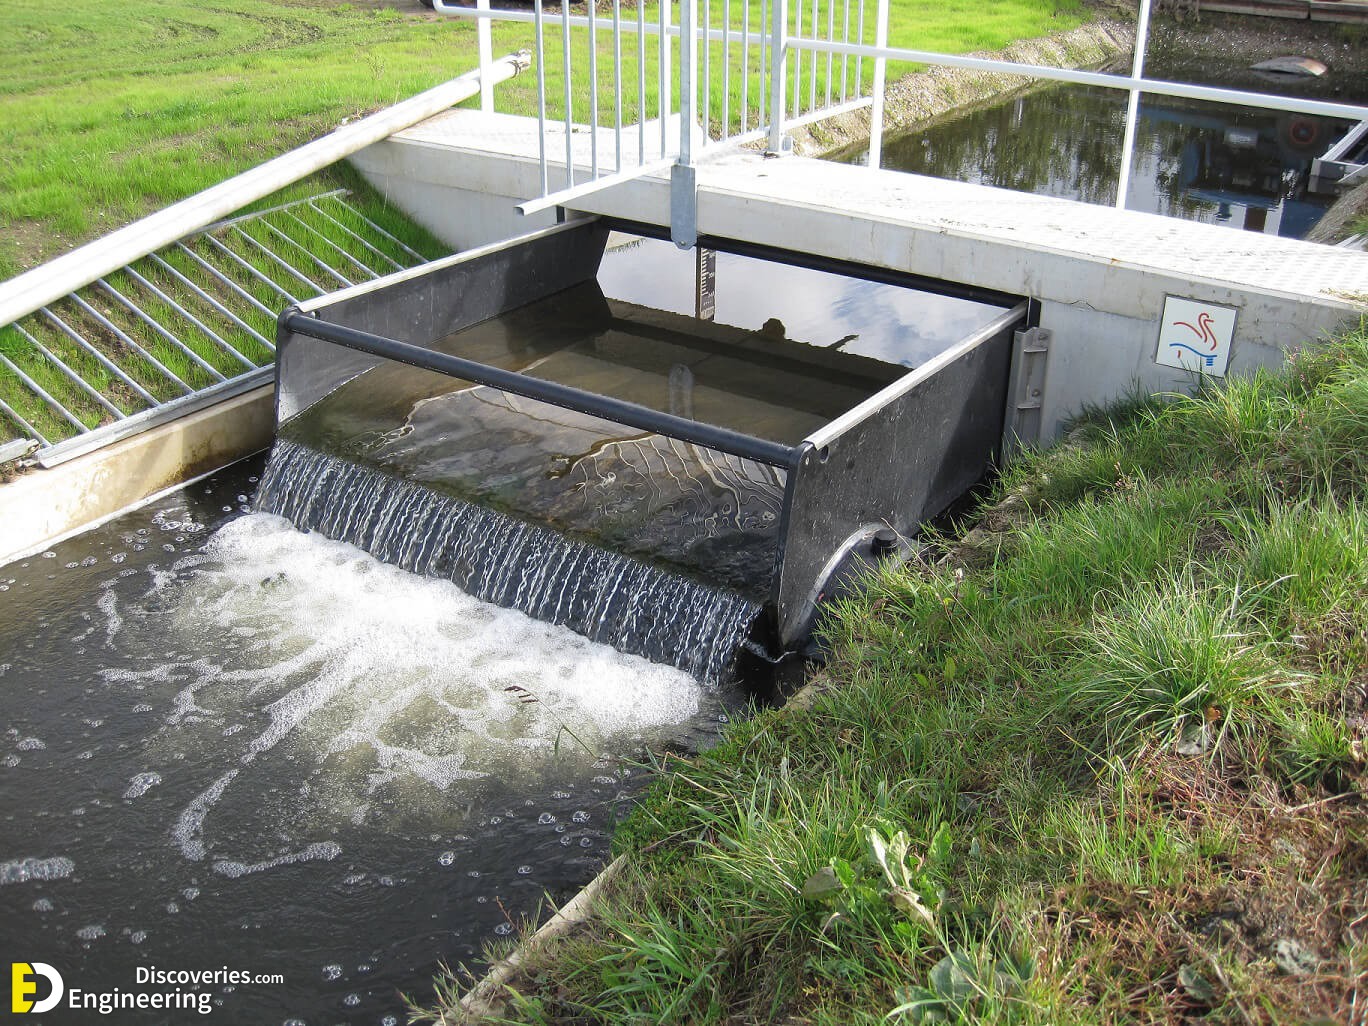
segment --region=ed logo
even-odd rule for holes
[[[12,1013],[45,1013],[56,1007],[63,996],[64,986],[61,974],[52,966],[39,962],[14,962],[12,966]],[[40,975],[48,980],[51,988],[50,994],[41,1001],[33,999],[38,990],[37,979]]]

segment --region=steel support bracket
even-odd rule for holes
[[[692,249],[697,241],[697,184],[696,167],[676,162],[671,168],[671,218],[670,237],[679,249]]]
[[[1023,449],[1039,444],[1041,440],[1042,411],[1046,384],[1048,353],[1052,333],[1048,328],[1032,327],[1015,332],[1008,393],[1009,404],[1004,421],[1002,452],[1004,462]]]

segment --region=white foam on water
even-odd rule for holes
[[[71,859],[64,856],[42,857],[27,857],[0,862],[0,885],[4,885],[34,881],[50,881],[68,877],[75,871],[75,863]]]
[[[459,722],[462,731],[522,748],[528,743],[552,745],[561,726],[602,736],[621,736],[683,722],[699,710],[700,686],[687,674],[593,643],[570,631],[471,598],[452,584],[417,577],[378,561],[352,546],[299,532],[282,518],[254,513],[223,527],[207,547],[215,569],[201,568],[200,613],[215,614],[218,623],[257,623],[274,628],[246,650],[263,665],[242,668],[214,667],[217,680],[259,685],[305,677],[266,705],[271,723],[248,744],[252,754],[267,751],[333,705],[350,708],[325,751],[334,752],[353,743],[370,743],[382,765],[397,764],[440,785],[489,770],[483,766],[460,767],[437,753],[394,742],[385,735],[422,705],[430,718]]]
[[[228,786],[238,774],[239,770],[233,769],[222,775],[207,789],[195,798],[182,812],[172,831],[172,836],[186,858],[197,861],[204,857],[205,851],[203,836],[204,820],[210,810],[220,799]]]
[[[123,796],[126,800],[140,797],[153,787],[162,783],[161,775],[153,771],[149,771],[137,774],[130,779],[130,784]]]
[[[216,861],[213,865],[214,870],[224,876],[235,879],[247,875],[264,871],[281,866],[316,860],[330,861],[338,856],[342,849],[336,842],[326,841],[311,844],[301,851],[250,864],[227,860]]]
[[[559,760],[626,746],[695,717],[704,698],[700,684],[678,668],[657,665],[516,612],[477,601],[450,583],[419,577],[381,562],[353,546],[300,532],[283,518],[255,513],[228,523],[210,540],[203,554],[180,561],[175,571],[153,576],[152,606],[163,610],[146,619],[154,630],[170,629],[191,642],[209,635],[235,640],[206,657],[104,675],[109,686],[154,687],[164,696],[162,739],[177,747],[203,742],[236,767],[223,773],[181,812],[171,835],[187,860],[206,856],[206,816],[222,801],[224,821],[211,846],[232,853],[214,860],[215,871],[232,878],[292,862],[333,857],[330,840],[309,844],[296,854],[258,861],[234,847],[252,847],[259,832],[248,823],[268,814],[288,823],[297,845],[322,823],[366,819],[375,792],[405,788],[406,803],[433,801],[450,810],[449,790],[491,776],[510,781]],[[261,774],[270,775],[270,790],[294,794],[288,809],[258,807]],[[283,763],[272,753],[281,745],[288,761],[308,777],[279,788]],[[136,618],[125,602],[122,631]],[[142,773],[131,782],[127,798],[141,785]]]

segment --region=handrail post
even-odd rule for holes
[[[477,47],[480,78],[480,94],[481,112],[488,114],[494,112],[494,79],[491,73],[492,61],[492,21],[486,17],[476,17]],[[482,12],[487,12],[490,8],[489,0],[476,0],[476,10]]]
[[[678,156],[671,175],[671,238],[680,249],[693,248],[697,238],[697,204],[696,171],[693,160],[693,132],[697,93],[697,41],[695,35],[697,20],[697,0],[680,0],[679,111],[680,132]]]
[[[872,102],[867,167],[876,170],[880,169],[885,97],[886,73],[886,59],[881,56],[875,58],[874,64],[872,88]],[[887,47],[888,36],[889,0],[878,0],[876,16],[876,33],[875,46],[880,49]]]
[[[671,116],[673,79],[671,68],[671,48],[670,39],[671,5],[674,0],[659,0],[659,17],[660,21],[658,66],[659,66],[659,84],[658,111],[660,120],[661,158],[667,157],[668,152],[668,121]]]
[[[1115,205],[1119,209],[1125,209],[1138,125],[1138,109],[1141,89],[1133,87],[1129,90],[1127,114]],[[1137,27],[1131,74],[1132,79],[1143,79],[1151,8],[1151,0],[1141,0],[1138,16]]]
[[[771,153],[778,153],[782,151],[785,103],[788,5],[787,0],[773,0],[770,54],[771,59],[770,78],[770,120],[768,148]]]

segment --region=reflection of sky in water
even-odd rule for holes
[[[826,347],[855,335],[841,346],[843,351],[915,367],[951,346],[994,317],[999,310],[978,303],[720,252],[717,259],[716,322],[757,331],[772,317],[781,321],[789,339]],[[606,253],[597,280],[608,297],[685,315],[694,314],[695,252],[677,249],[672,243],[644,238],[640,243]]]

